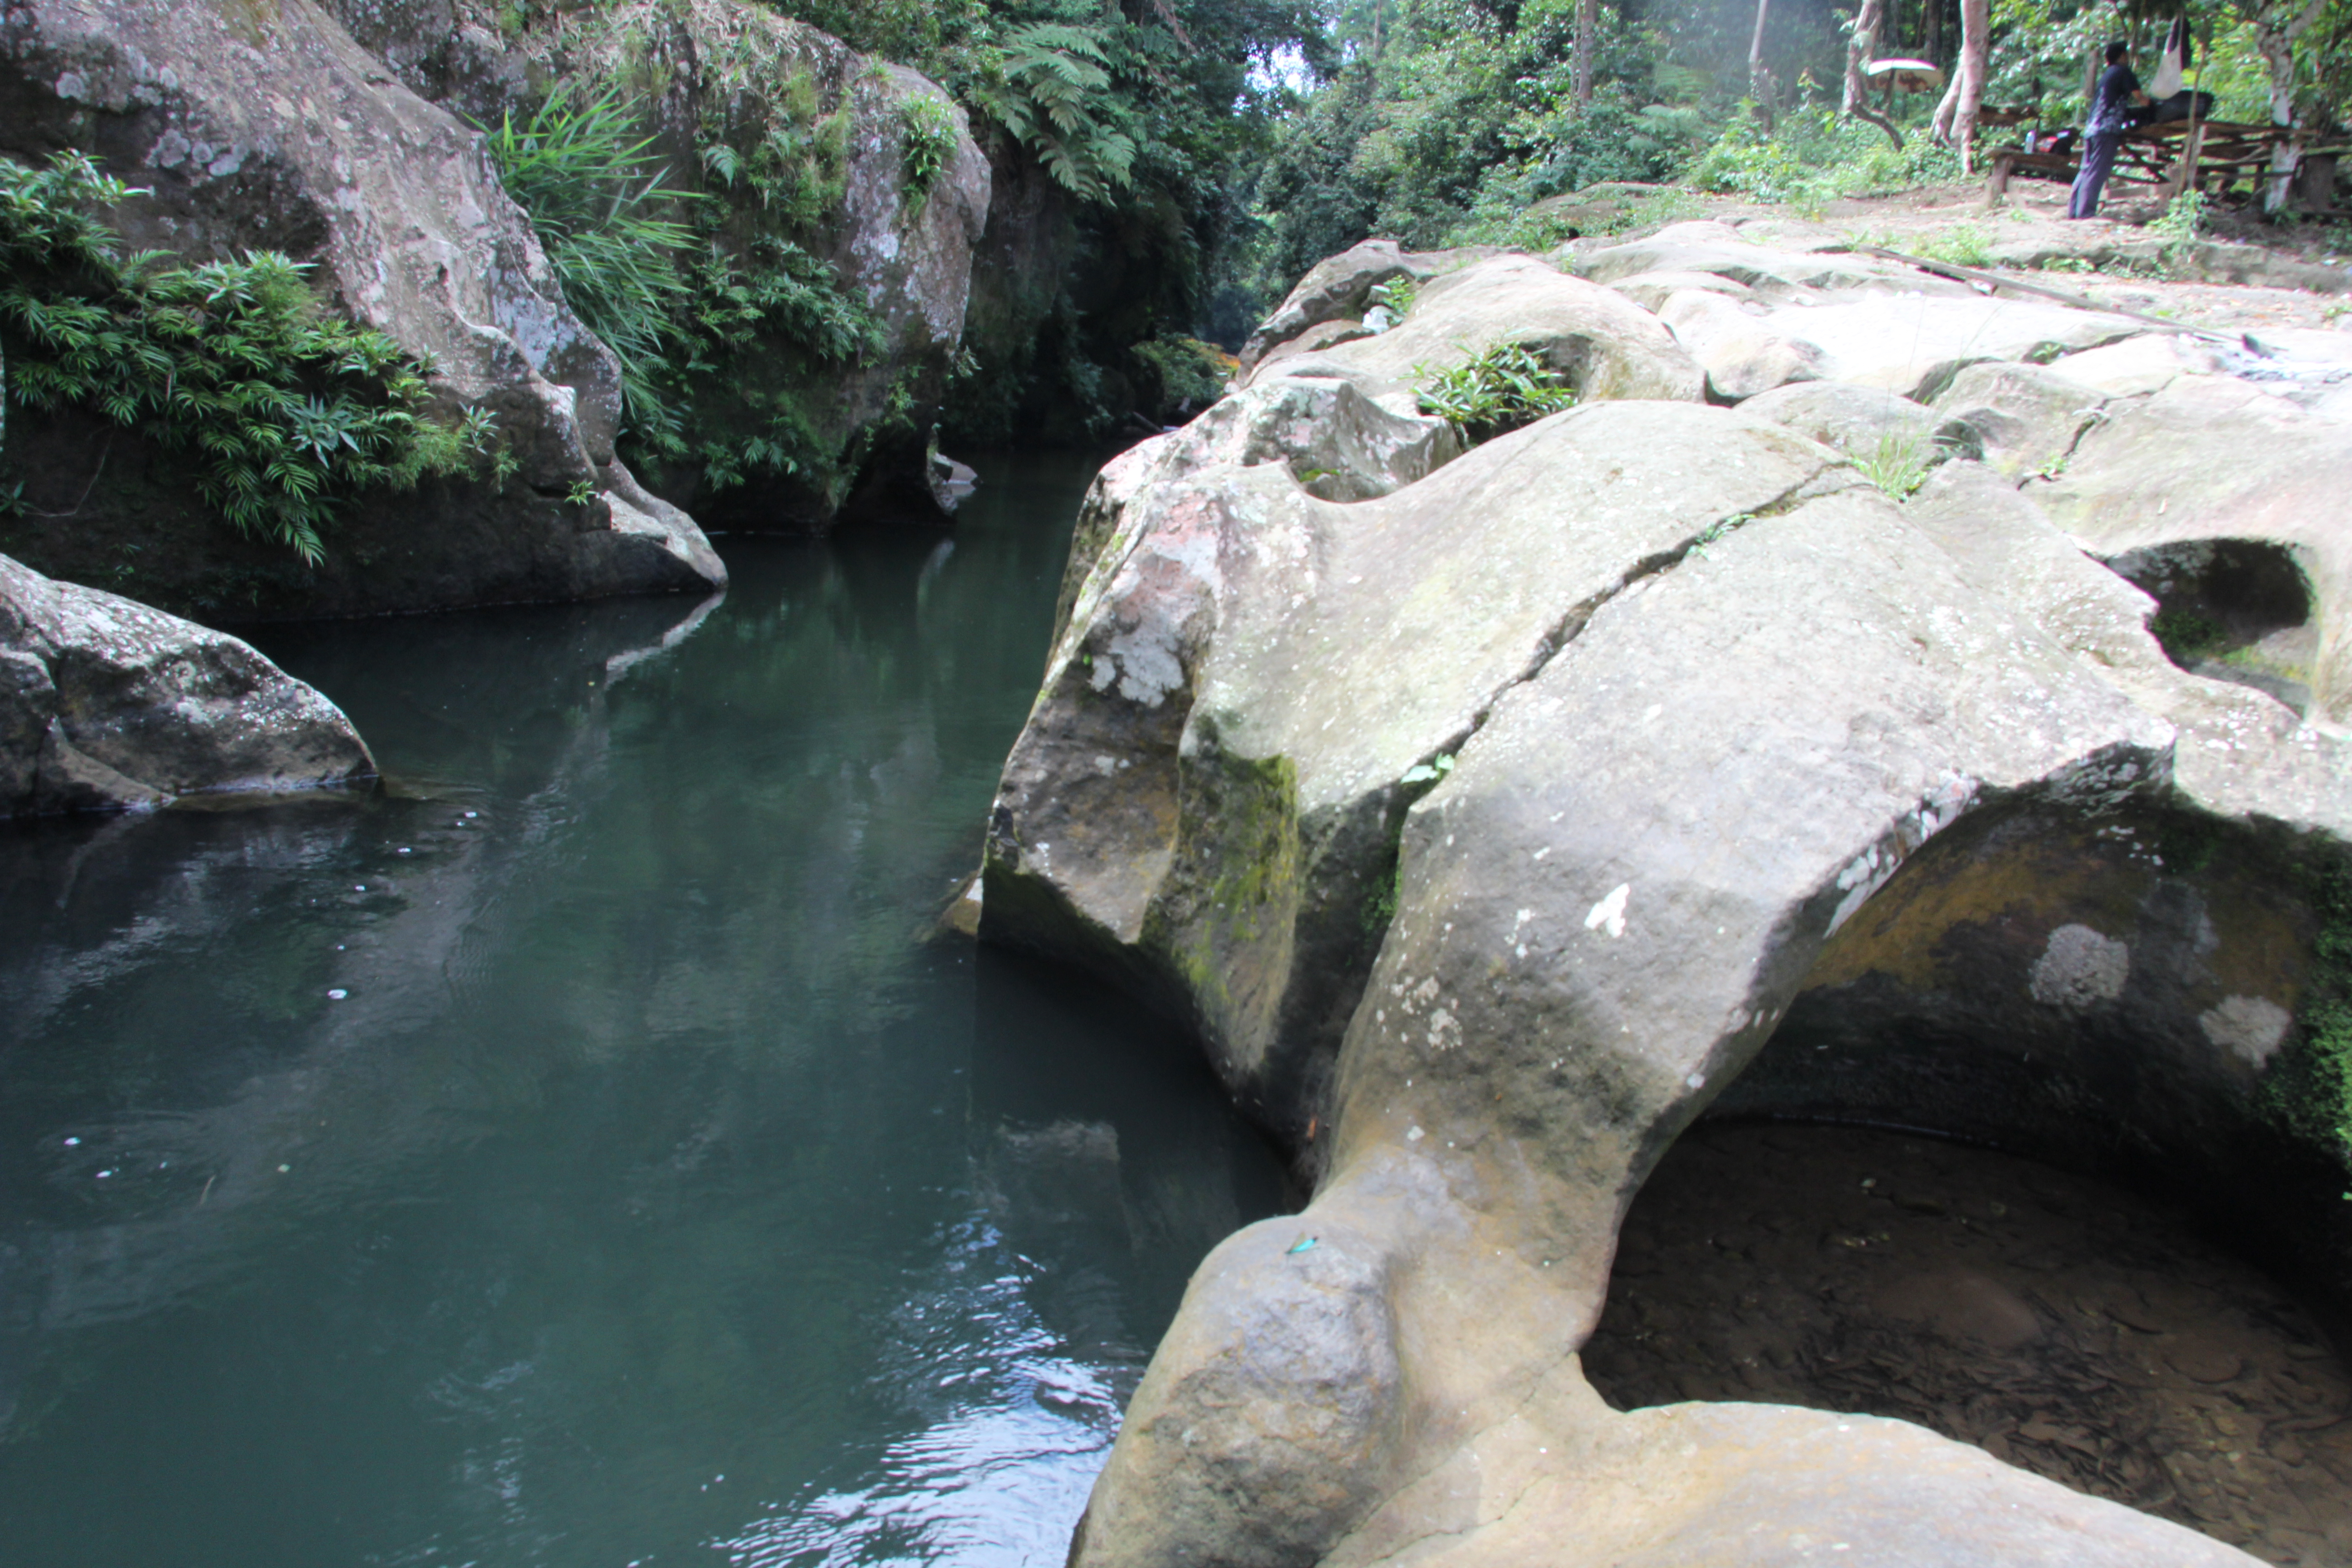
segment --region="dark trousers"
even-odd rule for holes
[[[2079,171],[2072,187],[2068,216],[2073,219],[2095,217],[2103,190],[2116,162],[2121,132],[2093,132],[2086,135]]]

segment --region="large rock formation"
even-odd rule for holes
[[[154,806],[188,795],[219,792],[278,792],[350,784],[373,775],[373,759],[345,716],[317,690],[286,674],[246,643],[107,593],[49,580],[0,555],[0,816],[83,809]]]
[[[2246,679],[2207,679],[2149,631],[2159,607],[2201,607],[2224,638],[2279,654],[2299,562],[2316,584],[2313,717],[2335,692],[2328,520],[2316,491],[2212,479],[2185,519],[2125,476],[2199,417],[2243,447],[2260,436],[2324,484],[2352,433],[2312,412],[2246,405],[2238,381],[2126,406],[2018,362],[2112,341],[2116,319],[1919,290],[1704,234],[1622,260],[1625,276],[1737,268],[1739,288],[1795,297],[1825,367],[1863,383],[1764,395],[1752,406],[1855,445],[1874,422],[1925,449],[1872,470],[1906,495],[1930,458],[1955,455],[1906,507],[1794,428],[1684,400],[1593,401],[1414,476],[1386,468],[1345,505],[1307,493],[1322,473],[1243,402],[1297,379],[1337,381],[1409,417],[1399,349],[1433,302],[1464,321],[1524,316],[1533,262],[1503,258],[1436,279],[1400,327],[1290,359],[1266,342],[1256,384],[1098,483],[1044,690],[1008,764],[990,826],[982,935],[1081,961],[1192,1017],[1223,1079],[1317,1180],[1304,1213],[1239,1232],[1206,1260],[1134,1402],[1072,1552],[1078,1564],[1784,1562],[2217,1563],[2249,1561],[2204,1537],[2058,1488],[1905,1424],[1756,1405],[1610,1411],[1578,1371],[1626,1203],[1682,1127],[1710,1108],[1895,1120],[2176,1182],[2341,1300],[2352,1300],[2352,1226],[2339,1212],[2347,1110],[2314,1041],[2333,993],[2317,942],[2352,832],[2352,777],[2339,736]],[[1696,390],[1688,359],[1645,328],[1607,333],[1628,369],[1591,384]],[[1884,316],[1918,331],[1873,346],[1859,325]]]
[[[474,0],[329,0],[330,8],[415,91],[486,124],[528,116],[555,79],[587,96],[617,89],[640,100],[668,186],[696,193],[722,215],[719,248],[756,267],[761,244],[786,241],[815,256],[844,294],[872,315],[879,342],[855,361],[827,360],[785,332],[771,331],[734,366],[741,384],[708,389],[696,413],[709,435],[744,447],[763,437],[793,452],[791,468],[744,463],[742,482],[713,489],[702,454],[666,462],[646,479],[711,523],[735,530],[824,531],[850,510],[936,512],[926,480],[927,444],[965,327],[976,252],[992,205],[992,170],[945,91],[910,69],[863,57],[825,33],[741,0],[630,3],[503,34],[499,6]],[[921,189],[907,174],[910,113],[933,114],[953,132],[940,169]]]
[[[618,364],[568,310],[529,223],[498,186],[480,136],[396,84],[312,0],[289,0],[268,12],[95,0],[29,0],[0,22],[0,151],[33,162],[66,148],[84,149],[141,192],[112,216],[131,247],[163,248],[193,262],[274,248],[316,265],[315,280],[333,305],[438,364],[434,388],[444,415],[472,407],[491,413],[512,472],[369,495],[337,522],[327,562],[313,572],[236,535],[201,509],[176,468],[143,438],[71,416],[11,427],[11,457],[29,471],[28,513],[7,527],[11,546],[52,572],[137,587],[144,597],[236,613],[353,613],[712,586],[725,574],[690,518],[643,493],[613,454],[620,411]]]

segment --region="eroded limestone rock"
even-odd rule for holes
[[[2070,455],[2080,433],[2100,416],[2105,399],[2086,393],[2081,383],[2031,363],[1986,363],[1962,369],[1933,405],[1937,442],[1947,452],[1986,462],[2012,481],[2055,468]]]
[[[1860,482],[1824,449],[1777,426],[1693,403],[1593,403],[1487,444],[1392,495],[1341,506],[1314,499],[1281,464],[1210,466],[1131,493],[1094,552],[1029,724],[1008,763],[989,830],[984,931],[990,937],[1075,959],[1173,1001],[1197,1021],[1224,1079],[1258,1114],[1303,1143],[1322,1106],[1323,1081],[1391,902],[1400,816],[1505,691],[1529,677],[1610,598],[1680,558],[1712,531]],[[1105,474],[1104,488],[1127,495],[1151,458]]]
[[[1387,331],[1286,359],[1277,368],[1286,376],[1351,379],[1368,396],[1400,414],[1413,413],[1413,390],[1427,372],[1450,368],[1495,343],[1522,344],[1562,375],[1584,401],[1629,398],[1698,400],[1704,390],[1704,374],[1658,319],[1612,290],[1563,274],[1524,255],[1501,255],[1440,275],[1423,285],[1405,320]]]
[[[373,775],[373,760],[344,714],[317,690],[287,675],[247,643],[110,594],[46,578],[0,555],[0,816],[163,805],[182,795],[211,792],[278,792],[353,783]]]
[[[1418,282],[1493,252],[1482,249],[1423,253],[1404,251],[1396,242],[1374,237],[1319,263],[1303,277],[1275,311],[1250,335],[1239,357],[1242,374],[1245,377],[1278,346],[1297,340],[1310,329],[1326,322],[1360,320],[1374,288],[1395,279],[1409,279]]]
[[[1816,379],[1822,356],[1811,344],[1784,338],[1740,304],[1712,290],[1685,289],[1674,293],[1658,309],[1659,316],[1706,372],[1708,391],[1716,401],[1733,404],[1792,382]]]
[[[2076,443],[2063,473],[2034,494],[2053,521],[2104,561],[2206,541],[2260,541],[2287,550],[2308,584],[2316,647],[2307,680],[2315,713],[2341,724],[2352,712],[2352,537],[2340,524],[2345,496],[2352,493],[2352,429],[2235,377],[2191,375],[2174,380],[2144,401],[2115,407]]]
[[[2184,1530],[2067,1492],[1905,1424],[1754,1405],[1610,1412],[1578,1371],[1625,1204],[1677,1131],[1711,1105],[1881,1118],[2160,1161],[2242,1207],[2267,1171],[2273,1207],[2325,1257],[2352,1260],[2335,1159],[2265,1110],[2294,1061],[2315,914],[2293,891],[2307,849],[2340,852],[2352,820],[2352,778],[2336,735],[2270,695],[2180,669],[2148,629],[2158,601],[2100,559],[2148,582],[2228,557],[2127,474],[2138,452],[2201,417],[2243,446],[2251,419],[2314,474],[2251,539],[2332,583],[2319,489],[2341,485],[2333,422],[2209,374],[2126,405],[2020,363],[2113,339],[2114,321],[1926,289],[1782,308],[1769,323],[1864,382],[1783,385],[1729,411],[1661,401],[1590,402],[1351,507],[1314,500],[1279,462],[1126,472],[1081,553],[1085,576],[992,819],[984,934],[1075,957],[1192,1016],[1225,1079],[1318,1178],[1304,1213],[1243,1230],[1210,1255],[1134,1401],[1072,1552],[1076,1564],[1785,1563],[1831,1550],[1900,1563],[2246,1563],[2246,1557]],[[1522,276],[1502,258],[1437,280],[1402,328],[1284,365],[1393,399],[1395,344],[1451,293]],[[1964,452],[1900,508],[1807,436],[1861,451],[1945,424]],[[2234,479],[2189,492],[2199,506],[2249,505]],[[1812,290],[1780,260],[1742,287]],[[2315,644],[2334,648],[2334,588],[2320,586]],[[1737,236],[1685,232],[1675,246],[1725,247]],[[1689,314],[1744,311],[1710,290]],[[1895,394],[1949,394],[1937,415]]]
[[[1778,387],[1746,401],[1741,407],[1750,416],[1769,419],[1857,458],[1871,458],[1881,452],[1925,446],[1931,440],[1934,422],[1925,406],[1883,389],[1831,381],[1804,381]]]

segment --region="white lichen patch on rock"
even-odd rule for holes
[[[2285,1039],[2293,1020],[2286,1009],[2265,998],[2247,995],[2232,995],[2200,1016],[2199,1022],[2208,1038],[2257,1070],[2266,1068]]]
[[[2053,1007],[2084,1009],[2121,997],[2131,971],[2129,947],[2082,924],[2066,924],[2053,931],[2030,975],[2029,991],[2035,1001]]]

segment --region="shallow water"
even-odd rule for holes
[[[2210,1240],[2187,1216],[2106,1183],[1983,1149],[1857,1128],[1701,1122],[1672,1148],[1629,1210],[1601,1321],[1583,1354],[1593,1384],[1621,1409],[1694,1399],[1767,1401],[1899,1417],[1926,1426],[2054,1481],[2168,1518],[2279,1564],[2352,1566],[2352,1377],[2309,1313],[2277,1285]]]
[[[0,1552],[11,1568],[332,1568],[335,1564],[1057,1563],[1124,1402],[1197,1258],[1225,1231],[1279,1205],[1278,1170],[1177,1040],[1068,976],[923,935],[972,860],[997,771],[1035,689],[1082,467],[999,464],[953,533],[873,532],[829,545],[723,538],[736,583],[713,607],[676,598],[278,629],[256,639],[353,714],[391,782],[371,798],[22,828],[0,835]]]

